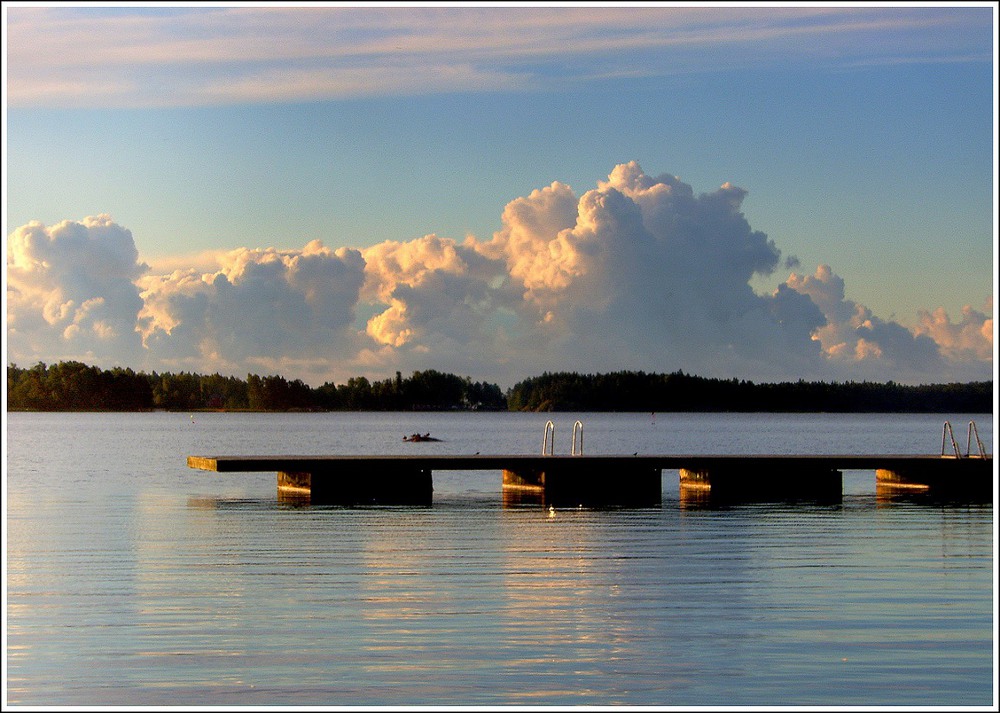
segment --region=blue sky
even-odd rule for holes
[[[375,274],[379,246],[398,243],[412,262],[425,235],[452,242],[437,251],[468,249],[435,275],[469,275],[473,261],[486,257],[506,263],[510,286],[535,313],[500,300],[463,334],[446,333],[464,357],[451,364],[503,379],[518,371],[512,339],[534,344],[520,363],[525,372],[567,364],[591,371],[628,367],[662,371],[708,366],[672,348],[672,326],[663,326],[660,345],[590,363],[563,357],[579,322],[564,300],[532,289],[532,278],[517,272],[522,247],[553,256],[558,230],[527,244],[494,235],[518,232],[502,217],[507,206],[557,182],[582,199],[621,165],[636,162],[646,178],[676,177],[696,195],[714,193],[727,183],[745,191],[735,212],[774,245],[775,258],[706,272],[699,284],[729,275],[744,300],[729,303],[732,284],[707,292],[698,309],[716,297],[729,306],[728,325],[774,307],[765,302],[796,273],[796,295],[811,293],[803,281],[824,264],[845,293],[827,311],[821,364],[791,363],[774,375],[739,358],[710,365],[718,375],[934,378],[991,375],[995,226],[995,5],[882,7],[803,6],[351,7],[23,7],[11,2],[4,7],[7,26],[6,236],[38,220],[53,250],[62,245],[52,226],[104,214],[129,237],[145,270],[128,279],[143,293],[142,349],[129,351],[112,340],[70,343],[67,326],[89,327],[79,305],[110,304],[110,295],[73,293],[51,273],[45,290],[21,289],[7,307],[9,359],[138,360],[140,366],[184,364],[202,370],[291,369],[312,382],[346,373],[430,367],[443,334],[430,316],[432,273],[400,279],[400,257]],[[338,325],[355,329],[330,365],[316,353],[299,357],[271,345],[206,348],[203,328],[181,349],[181,302],[206,288],[149,282],[176,269],[215,274],[246,287],[246,273],[213,255],[244,249],[272,250],[286,266],[313,240],[363,253],[364,283]],[[624,310],[628,272],[610,272],[606,257],[584,268],[579,260],[561,265],[566,277],[545,285],[547,290],[581,289],[576,298]],[[902,365],[879,330],[900,328],[917,343],[894,348],[921,352],[921,338],[934,340],[944,361]],[[567,244],[585,256],[613,246],[599,234],[593,246],[574,235]],[[28,273],[14,277],[10,245],[30,252],[29,240],[10,238],[7,295]],[[504,339],[477,355],[473,344],[504,324]],[[380,314],[399,328],[388,337],[364,320]],[[562,336],[532,331],[551,314]],[[662,302],[663,319],[691,304]],[[844,337],[851,315],[864,336]],[[672,265],[676,244],[655,254]],[[123,335],[105,322],[92,333]],[[949,321],[922,318],[942,307]],[[72,285],[102,281],[73,274]],[[705,231],[716,220],[701,209]],[[496,367],[501,352],[514,362]],[[736,330],[727,343],[748,339]]]

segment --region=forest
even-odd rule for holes
[[[508,409],[516,411],[635,411],[688,412],[841,412],[992,413],[993,381],[909,386],[895,383],[857,382],[832,383],[803,381],[757,384],[747,380],[704,378],[678,372],[665,374],[624,371],[604,374],[548,373],[520,382],[507,392]]]
[[[117,367],[107,371],[70,360],[49,366],[41,362],[28,370],[10,364],[7,369],[7,410],[91,410],[125,411],[158,409],[173,410],[327,411],[336,410],[507,410],[506,399],[498,386],[432,370],[416,371],[406,379],[397,371],[394,378],[373,382],[364,377],[352,377],[344,384],[326,383],[315,389],[299,380],[290,381],[278,375],[263,376],[249,374],[245,380],[230,376],[183,373],[145,373]]]
[[[352,377],[342,384],[328,382],[314,388],[297,379],[249,374],[246,379],[216,374],[137,372],[120,366],[105,371],[73,360],[51,365],[39,363],[30,368],[7,366],[7,410],[64,411],[220,410],[281,411],[420,411],[443,410],[733,412],[853,412],[992,413],[993,381],[905,386],[892,382],[809,382],[755,383],[747,380],[705,378],[677,372],[665,374],[624,371],[602,374],[548,373],[525,379],[504,393],[498,385],[433,370],[415,371],[407,378],[397,371],[394,378],[371,381],[365,377]]]

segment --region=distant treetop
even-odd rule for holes
[[[214,374],[137,372],[120,366],[107,371],[72,360],[49,366],[41,362],[26,370],[13,364],[7,367],[7,410],[84,410],[129,411],[158,409],[185,410],[327,411],[334,410],[386,411],[397,410],[628,411],[695,412],[877,412],[986,413],[992,412],[993,381],[906,386],[890,382],[791,382],[756,384],[746,380],[702,378],[679,372],[664,374],[624,371],[603,374],[547,373],[521,381],[504,394],[499,386],[433,370],[415,371],[407,378],[397,371],[394,377],[372,382],[365,377],[354,377],[339,385],[329,382],[315,389],[298,380],[249,374],[245,380]]]

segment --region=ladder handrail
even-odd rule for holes
[[[966,457],[971,457],[971,441],[974,432],[979,452],[979,457],[984,458],[986,457],[984,445],[983,444],[978,433],[978,429],[974,421],[969,420],[968,433]]]
[[[952,426],[949,421],[945,421],[943,427],[942,435],[941,456],[945,457],[946,435],[950,434],[950,438],[953,450],[956,458],[960,458],[962,457],[960,449],[955,439]]]
[[[546,424],[543,432],[542,455],[545,456],[546,443],[548,443],[549,449],[548,455],[553,455],[555,425],[550,419]],[[551,438],[548,437],[551,432]]]
[[[578,419],[574,424],[573,429],[573,440],[571,454],[574,455],[583,455],[583,423]],[[576,436],[578,426],[580,435],[579,439],[580,449],[578,454],[576,448],[577,440]]]

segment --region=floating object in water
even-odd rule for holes
[[[442,439],[431,437],[429,433],[423,434],[415,433],[408,436],[404,436],[402,441],[409,442],[439,441]]]

